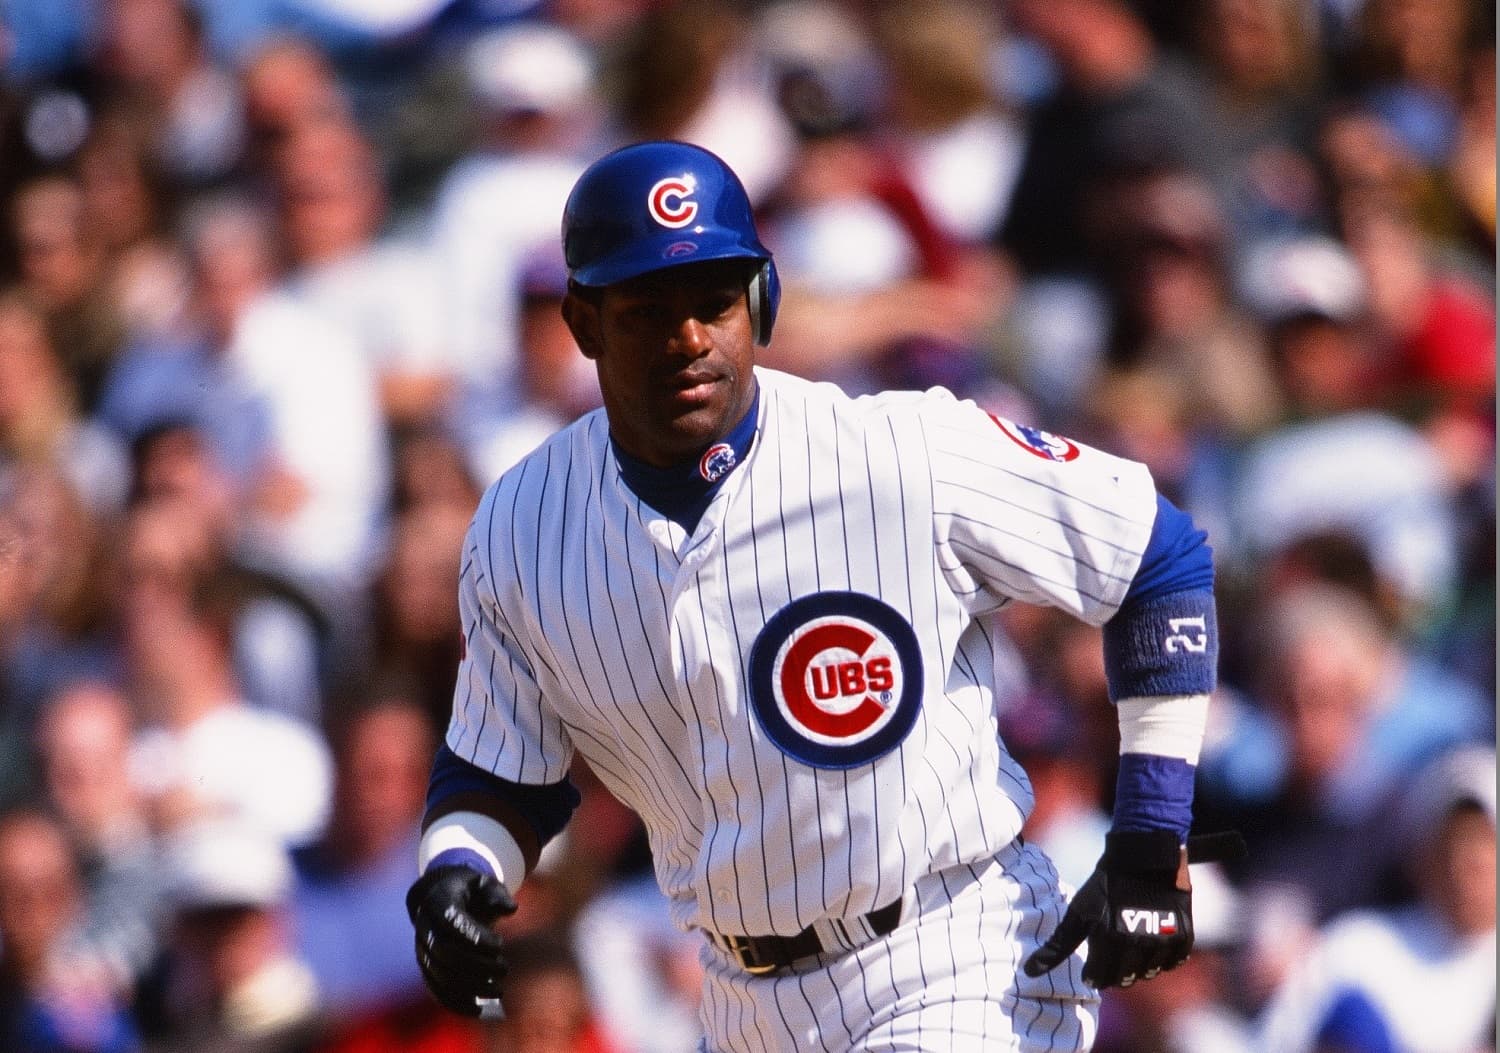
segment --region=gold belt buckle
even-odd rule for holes
[[[764,976],[775,972],[781,967],[776,964],[752,964],[748,958],[750,944],[747,938],[725,935],[724,939],[726,948],[736,959],[742,969],[752,976]]]

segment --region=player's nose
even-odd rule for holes
[[[673,350],[678,354],[697,358],[707,353],[713,346],[712,338],[707,326],[699,319],[692,315],[687,315],[677,326],[670,342]]]

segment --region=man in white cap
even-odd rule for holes
[[[567,194],[595,147],[593,136],[599,110],[594,93],[595,57],[586,45],[566,29],[542,23],[519,22],[476,38],[466,53],[465,72],[480,127],[478,148],[451,171],[435,198],[432,221],[432,247],[446,301],[447,339],[457,357],[464,384],[489,395],[511,396],[519,354],[522,274],[527,257],[539,243],[555,243],[558,217]]]
[[[316,1049],[320,1031],[319,996],[311,969],[295,955],[283,908],[293,883],[293,870],[285,848],[265,832],[239,822],[212,819],[181,828],[167,843],[164,861],[176,923],[165,993],[166,1032],[157,1053],[210,1049],[227,1053],[302,1053]]]

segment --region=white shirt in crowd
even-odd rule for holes
[[[149,727],[136,736],[130,758],[132,778],[148,798],[160,799],[182,792],[197,810],[241,820],[278,838],[289,848],[310,844],[322,833],[330,813],[334,766],[326,744],[314,730],[297,720],[231,701],[184,728]]]
[[[264,405],[270,459],[306,489],[296,507],[277,513],[250,511],[242,536],[248,553],[297,579],[316,583],[362,581],[372,558],[388,485],[388,453],[374,374],[351,335],[328,317],[282,291],[273,291],[253,303],[242,315],[228,350],[228,362],[250,395]]]

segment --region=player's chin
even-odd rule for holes
[[[690,454],[694,455],[723,436],[733,422],[727,421],[728,405],[715,403],[683,408],[678,407],[664,415],[660,423],[660,431],[664,437],[670,437],[671,445],[685,455]]]

